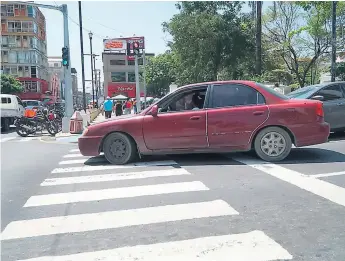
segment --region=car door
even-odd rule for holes
[[[148,149],[155,150],[185,150],[205,148],[208,147],[206,132],[206,110],[203,108],[196,110],[192,110],[189,108],[185,108],[185,104],[183,104],[186,98],[191,95],[191,91],[189,90],[182,93],[178,93],[171,98],[161,104],[158,104],[159,108],[159,112],[157,116],[145,115],[143,121],[143,133],[145,142]],[[207,87],[192,89],[195,90],[206,92]]]
[[[268,119],[269,111],[264,99],[263,95],[251,87],[241,84],[228,83],[224,84],[212,85],[211,96],[211,107],[207,111],[207,120],[208,124],[207,129],[210,148],[233,147],[239,147],[246,146],[250,141],[251,137],[257,128]]]
[[[344,119],[345,111],[345,97],[340,85],[340,84],[335,83],[325,87],[318,91],[316,95],[320,95],[324,97],[323,102],[324,109],[325,121],[329,123],[332,129],[336,129],[345,127],[345,117]]]
[[[23,116],[25,111],[25,107],[23,103],[20,98],[16,96],[17,101],[18,105],[18,112],[20,116]]]

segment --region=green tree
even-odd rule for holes
[[[24,89],[21,83],[17,79],[10,75],[5,74],[1,74],[1,93],[4,94],[12,94],[19,93],[23,92]]]
[[[265,14],[264,31],[267,38],[276,45],[276,49],[280,52],[281,56],[287,67],[294,75],[300,86],[304,86],[306,82],[306,78],[311,69],[316,63],[318,59],[328,51],[331,43],[330,21],[326,11],[319,6],[311,4],[309,9],[305,12],[305,7],[298,2],[276,2],[276,11],[271,6]],[[307,64],[305,58],[311,58]]]
[[[337,77],[339,77],[341,81],[345,81],[345,62],[341,62],[343,63],[337,63],[336,76]]]
[[[250,18],[240,13],[242,3],[238,2],[227,2],[223,1],[205,2],[193,1],[195,2],[183,2],[176,4],[181,13],[176,15],[168,22],[163,24],[164,31],[168,32],[173,38],[171,45],[172,52],[175,53],[178,64],[176,71],[176,82],[179,84],[217,80],[220,74],[227,75],[232,78],[238,78],[243,74],[243,70],[239,71],[243,58],[250,52],[254,53],[254,43],[251,39],[252,35]]]
[[[175,81],[176,63],[177,65],[175,54],[171,52],[167,52],[154,57],[149,59],[145,69],[146,69],[147,95],[152,96],[160,96],[167,93],[169,90],[169,85]]]

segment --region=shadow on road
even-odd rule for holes
[[[10,127],[9,131],[3,131],[1,127],[1,129],[0,133],[3,134],[8,134],[16,132],[16,128],[14,126],[10,126]]]
[[[339,132],[335,133],[331,133],[329,137],[329,140],[332,141],[338,141],[345,140],[345,132]]]

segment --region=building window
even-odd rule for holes
[[[3,17],[7,16],[7,14],[6,5],[1,5],[1,17]]]
[[[6,36],[2,35],[1,40],[1,46],[4,47],[8,47],[9,46],[8,43],[8,36]]]
[[[29,47],[28,40],[28,36],[23,36],[22,47],[24,48],[28,48]]]
[[[135,65],[135,61],[133,60],[128,60],[128,65],[133,65],[131,66]]]
[[[126,82],[126,73],[124,72],[111,72],[111,76],[112,82]]]
[[[27,6],[28,16],[29,17],[34,17],[34,13],[33,6]]]
[[[59,67],[59,63],[54,63],[54,67]]]
[[[7,5],[7,16],[14,16],[14,6],[12,5]]]
[[[110,65],[125,65],[125,60],[110,60]]]
[[[8,59],[8,63],[12,63],[13,64],[17,63],[17,52],[15,51],[9,51]]]
[[[2,58],[1,56],[2,59],[3,64],[4,63],[8,63],[8,51],[2,51],[1,54]]]
[[[136,81],[135,78],[135,73],[128,73],[128,82],[135,82]]]

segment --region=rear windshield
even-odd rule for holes
[[[309,86],[301,88],[290,93],[288,95],[289,98],[300,99],[306,99],[312,96],[319,88],[323,86],[324,85],[311,85],[313,86]]]
[[[276,91],[272,88],[268,87],[263,84],[259,83],[256,83],[258,86],[271,94],[279,98],[284,100],[288,100],[290,98],[288,97],[283,94]]]
[[[38,106],[39,104],[39,102],[37,101],[25,101],[23,102],[25,106]]]

